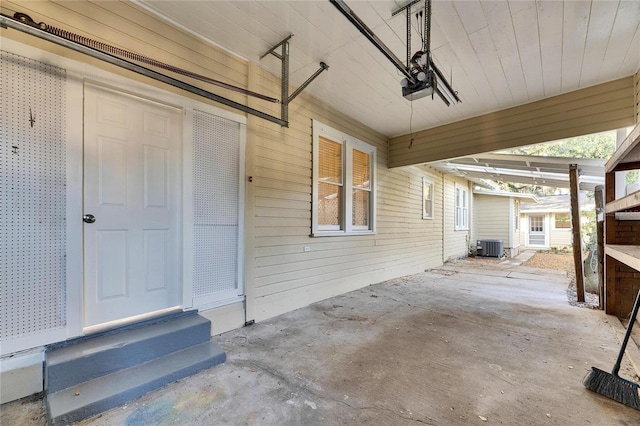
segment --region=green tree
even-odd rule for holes
[[[616,139],[616,131],[605,132],[577,137],[556,141],[527,146],[501,151],[501,153],[524,155],[548,156],[561,157],[590,158],[609,159],[615,151]]]
[[[500,152],[507,154],[560,157],[608,159],[614,154],[616,146],[616,131],[610,131],[539,144],[505,150]],[[596,238],[596,219],[594,210],[589,212],[582,212],[583,220],[581,226],[583,249],[587,256],[595,252],[597,243]],[[519,185],[507,182],[497,182],[501,189],[513,192],[521,192],[534,193],[540,195],[549,195],[555,193],[555,188],[531,185]],[[626,174],[626,183],[633,183],[638,181],[638,171]],[[587,197],[593,200],[593,192],[588,192]]]

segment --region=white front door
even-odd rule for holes
[[[547,247],[546,234],[545,219],[545,215],[529,215],[529,221],[528,246]]]
[[[182,298],[181,235],[180,230],[181,180],[180,157],[182,126],[182,114],[180,109],[119,92],[88,84],[85,88],[84,113],[84,326],[87,327],[132,317],[180,305]]]

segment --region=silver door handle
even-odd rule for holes
[[[86,223],[94,223],[95,221],[96,220],[94,215],[90,214],[85,214],[83,217],[83,221]]]

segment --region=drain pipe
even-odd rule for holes
[[[445,243],[446,239],[445,234],[445,192],[446,194],[445,187],[445,176],[446,175],[442,174],[442,242],[441,246],[442,256],[442,264],[446,263],[445,262]]]

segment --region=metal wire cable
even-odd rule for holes
[[[149,65],[195,79],[227,89],[274,103],[280,103],[280,100],[258,93],[213,79],[151,58],[95,40],[55,27],[49,25],[43,22],[36,23],[27,14],[16,12],[13,17],[16,20],[35,27],[54,35],[90,48],[96,49],[109,54]]]

